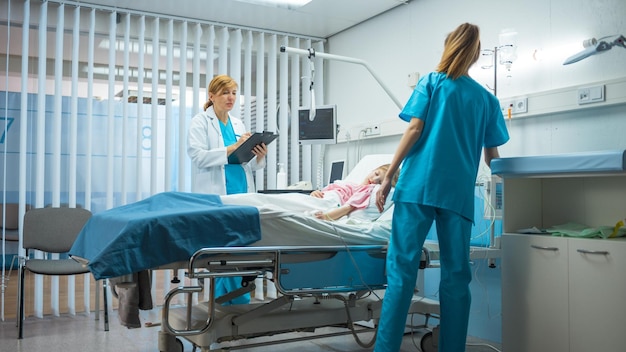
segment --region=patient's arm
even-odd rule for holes
[[[310,195],[313,197],[318,198],[322,198],[324,197],[324,193],[322,191],[318,190],[315,190],[310,193]]]
[[[333,221],[341,218],[349,214],[357,208],[350,205],[343,205],[343,206],[336,208],[326,212],[319,211],[314,214],[318,219],[325,220]]]

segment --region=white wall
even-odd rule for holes
[[[517,31],[517,59],[513,65],[511,78],[507,79],[502,73],[498,75],[498,97],[503,98],[581,86],[594,82],[601,82],[626,78],[626,49],[615,47],[609,51],[570,65],[561,65],[565,59],[583,49],[581,44],[584,39],[626,33],[626,3],[622,0],[591,1],[585,0],[530,0],[526,1],[500,0],[467,1],[459,0],[415,0],[328,39],[328,53],[361,59],[367,62],[403,104],[411,94],[407,81],[407,74],[418,71],[421,75],[433,70],[439,61],[445,36],[462,22],[470,22],[480,26],[483,49],[499,45],[499,34],[502,29],[513,28]],[[594,150],[626,148],[626,139],[622,136],[626,128],[626,108],[624,104],[602,108],[599,103],[591,109],[556,113],[533,117],[514,119],[510,122],[511,141],[500,149],[503,156],[531,155]],[[363,66],[330,60],[327,65],[327,81],[326,102],[338,105],[341,138],[345,138],[346,131],[351,131],[352,140],[356,139],[354,128],[379,123],[383,134],[401,133],[404,128],[398,117],[399,109]],[[399,136],[367,140],[368,149],[392,153]],[[470,72],[479,82],[493,86],[493,71],[474,68]],[[327,148],[328,155],[345,155],[346,142]],[[541,61],[535,61],[532,56],[536,49],[541,49],[544,57]],[[505,71],[501,65],[499,73]]]
[[[511,119],[508,123],[511,140],[499,149],[502,156],[536,155],[610,149],[626,149],[626,88],[619,88],[620,103],[613,105],[601,103],[579,109],[576,103],[565,109],[557,109],[564,102],[552,91],[569,90],[592,83],[610,81],[626,81],[626,50],[616,47],[609,51],[566,66],[561,65],[565,59],[583,49],[581,43],[585,39],[626,33],[626,0],[593,1],[583,0],[489,0],[475,1],[453,0],[415,0],[330,38],[327,47],[328,53],[361,59],[368,63],[390,89],[393,95],[404,104],[412,92],[407,83],[408,74],[417,71],[422,75],[433,70],[439,61],[445,36],[462,22],[470,22],[480,26],[483,49],[499,46],[499,34],[502,29],[513,28],[517,31],[518,58],[513,65],[511,79],[498,75],[498,98],[545,95],[554,106],[551,113]],[[341,140],[348,131],[352,141],[326,147],[326,161],[347,158],[351,168],[359,156],[374,153],[393,153],[406,125],[398,117],[399,109],[363,66],[330,60],[326,66],[326,103],[337,104]],[[469,335],[493,341],[501,340],[500,271],[498,262],[496,268],[475,274],[472,289],[473,300]],[[383,137],[357,141],[359,128],[379,124]],[[493,71],[476,69],[469,71],[478,82],[493,85]],[[438,276],[426,273],[426,279],[437,291]],[[532,55],[536,49],[542,49],[544,60],[534,61]],[[479,173],[490,173],[484,164]],[[534,100],[529,99],[529,110],[533,109]]]

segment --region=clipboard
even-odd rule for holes
[[[257,132],[253,134],[242,144],[232,153],[228,157],[228,164],[239,164],[250,161],[255,155],[253,154],[252,149],[259,144],[263,143],[267,146],[279,136],[272,132],[263,131],[265,132]]]

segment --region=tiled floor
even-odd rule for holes
[[[96,321],[93,313],[89,316],[80,314],[75,316],[63,315],[59,317],[47,316],[43,319],[30,317],[24,323],[24,339],[17,341],[17,328],[14,320],[0,323],[0,352],[33,352],[37,351],[62,352],[86,351],[117,352],[158,352],[157,338],[160,327],[143,327],[135,329],[128,329],[119,324],[116,311],[112,311],[110,319],[110,331],[104,332],[103,320]],[[278,351],[318,352],[325,351],[371,351],[371,348],[360,347],[351,335],[342,336],[280,344],[261,347],[237,349],[241,351],[263,352]],[[467,352],[488,352],[499,351],[500,345],[469,338]],[[406,334],[402,348],[402,352],[419,351],[419,334]],[[150,311],[141,311],[142,322],[159,321],[158,309]],[[279,337],[240,340],[238,344],[262,341],[275,340]],[[357,335],[365,343],[370,341],[373,334],[368,332]],[[279,336],[281,338],[288,337],[304,337],[310,333],[292,333]],[[185,351],[193,351],[193,346],[184,340]],[[322,329],[327,332],[346,331],[338,328]]]

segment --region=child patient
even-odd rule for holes
[[[311,196],[318,198],[331,198],[336,200],[341,206],[327,211],[318,211],[312,214],[317,218],[330,221],[336,220],[353,212],[354,210],[367,208],[370,203],[370,197],[375,187],[381,183],[387,172],[390,164],[384,164],[371,171],[361,184],[356,184],[338,180],[327,186],[321,190],[316,190],[310,193]],[[398,171],[394,176],[392,182],[392,188],[398,179]]]

